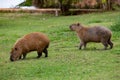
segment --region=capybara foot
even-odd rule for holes
[[[45,57],[48,57],[48,55],[45,55]]]
[[[38,58],[40,58],[40,56],[35,57]]]

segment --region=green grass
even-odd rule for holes
[[[73,16],[61,16],[57,17],[50,15],[31,14],[25,13],[0,13],[0,80],[119,80],[120,78],[120,31],[118,30],[114,30],[114,28],[120,28],[119,23],[120,25],[120,12],[105,12],[103,13],[96,13],[88,14]],[[44,58],[44,53],[43,55],[40,59],[36,59],[37,54],[36,52],[32,52],[28,54],[26,59],[13,62],[10,62],[9,59],[10,54],[9,53],[13,45],[17,39],[26,34],[32,32],[37,32],[35,31],[42,32],[48,35],[51,41],[49,48],[49,56],[48,58]],[[95,48],[99,49],[103,48],[102,44],[98,43],[89,43],[87,46],[87,50],[78,50],[79,40],[76,35],[75,32],[70,31],[69,29],[69,25],[78,22],[79,22],[85,25],[91,26],[96,25],[100,25],[105,26],[111,29],[113,33],[112,40],[114,44],[114,45],[113,49],[104,51],[105,50],[96,50]]]

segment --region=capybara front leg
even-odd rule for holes
[[[46,47],[43,51],[45,53],[45,57],[48,57],[48,52]]]
[[[18,58],[21,59],[21,56]]]
[[[36,57],[39,58],[42,56],[42,52],[37,52],[38,56]]]
[[[23,59],[27,58],[26,57],[26,54],[23,54]]]
[[[82,49],[82,47],[84,44],[84,42],[81,42],[79,48],[80,49]]]

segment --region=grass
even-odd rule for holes
[[[0,80],[119,80],[120,78],[120,31],[118,30],[114,30],[114,28],[119,28],[120,26],[116,26],[120,24],[120,12],[105,12],[103,13],[96,13],[88,14],[73,16],[61,16],[57,17],[50,15],[31,14],[25,13],[0,13],[0,66]],[[14,62],[10,62],[9,59],[10,54],[9,53],[13,45],[17,39],[26,34],[32,32],[37,32],[35,31],[42,32],[48,35],[51,41],[49,49],[49,56],[48,58],[44,58],[44,54],[40,59],[36,59],[37,53],[32,51],[29,55],[28,53],[26,60],[21,60]],[[102,44],[97,43],[89,43],[87,46],[88,50],[78,50],[79,39],[77,37],[75,33],[69,30],[69,25],[78,22],[79,22],[85,25],[91,26],[96,25],[100,25],[105,26],[111,29],[113,33],[113,35],[112,40],[114,44],[114,48],[110,50],[102,51],[104,50],[96,50],[95,48],[99,49],[103,48]]]

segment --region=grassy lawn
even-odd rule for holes
[[[61,16],[57,17],[50,15],[31,14],[25,13],[0,13],[0,80],[119,80],[120,78],[120,12],[106,12],[102,13],[96,13],[88,14],[73,16]],[[36,52],[32,52],[28,54],[25,60],[21,60],[13,62],[10,62],[9,59],[10,54],[9,53],[13,45],[17,39],[26,34],[32,32],[42,32],[48,35],[51,41],[50,45],[48,50],[49,50],[48,58],[44,58],[44,53],[43,55],[40,59],[36,59],[37,54]],[[113,49],[109,50],[95,50],[98,49],[102,49],[104,46],[100,43],[88,43],[87,48],[87,50],[78,50],[79,40],[76,35],[75,32],[70,31],[69,29],[69,25],[78,22],[88,26],[99,25],[105,26],[111,29],[112,29],[113,34],[112,39],[114,45]]]

